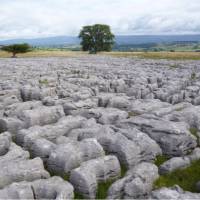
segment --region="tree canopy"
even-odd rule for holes
[[[11,57],[16,57],[16,54],[19,53],[24,53],[29,52],[31,47],[26,43],[22,44],[16,44],[5,46],[4,45],[1,49],[4,51],[6,51],[11,53],[14,55]]]
[[[108,25],[100,24],[94,24],[96,25],[88,26],[84,26],[80,32],[79,37],[81,40],[82,50],[84,51],[88,51],[91,53],[96,53],[102,51],[110,51],[112,50],[112,46],[114,43],[114,36],[111,31],[109,26]]]

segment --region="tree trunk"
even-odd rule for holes
[[[17,53],[13,52],[12,58],[17,58],[16,55],[16,54]]]

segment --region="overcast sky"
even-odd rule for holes
[[[102,23],[109,24],[115,34],[121,34],[125,35],[132,34],[190,34],[200,33],[200,0],[0,0],[0,40],[14,38],[30,38],[63,35],[77,35],[81,26],[96,23]]]

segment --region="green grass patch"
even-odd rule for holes
[[[194,71],[191,75],[191,80],[195,80],[196,78],[196,73]]]
[[[196,128],[190,128],[190,133],[196,137],[198,138],[198,133],[197,135],[198,129]]]
[[[39,84],[46,85],[50,84],[49,83],[47,79],[43,79],[45,80],[39,80]]]
[[[199,144],[200,146],[199,141],[198,129],[193,127],[194,128],[190,128],[190,130],[189,130],[191,134],[197,138],[197,143],[199,147]]]
[[[74,199],[85,199],[80,193],[74,192]]]
[[[107,195],[107,192],[109,188],[116,180],[117,179],[111,179],[113,180],[109,180],[105,182],[98,183],[98,189],[96,193],[96,199],[106,199]],[[86,199],[83,195],[77,192],[74,192],[74,199]]]
[[[161,165],[169,159],[170,158],[165,155],[158,155],[156,158],[156,159],[154,163],[156,165],[159,167]]]
[[[82,71],[78,70],[74,69],[76,70],[71,70],[71,73],[74,74],[80,74],[81,72]]]
[[[116,180],[116,179],[112,180],[109,180],[105,182],[102,182],[98,184],[98,189],[96,195],[96,199],[106,199],[107,195],[107,192],[109,188]]]
[[[133,111],[129,111],[131,112],[128,112],[128,116],[129,118],[132,117],[140,115],[139,114]]]
[[[127,167],[123,164],[121,164],[121,178],[123,178],[126,174],[127,170],[128,171]]]
[[[173,69],[180,68],[180,65],[178,64],[171,64],[170,67],[171,68]]]
[[[98,184],[98,189],[96,195],[96,199],[106,199],[108,190],[109,188],[117,179],[112,179],[105,182],[102,182]],[[121,164],[121,174],[120,178],[123,178],[125,175],[127,171],[127,167],[125,165]]]
[[[69,181],[70,177],[70,173],[66,174],[63,174],[62,177],[64,180]]]
[[[183,110],[185,108],[181,107],[176,109],[174,110],[178,112],[179,112]]]
[[[159,177],[154,183],[154,188],[157,189],[163,187],[171,187],[175,185],[179,185],[183,190],[193,192],[198,192],[195,186],[196,184],[200,179],[200,160],[194,162],[187,168],[183,169],[179,169],[174,171],[169,174],[164,175]]]
[[[66,173],[60,174],[54,172],[48,169],[47,165],[44,161],[44,167],[49,173],[51,177],[55,176],[59,176],[62,177],[65,181],[69,181],[70,179],[70,173]]]

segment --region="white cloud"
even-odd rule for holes
[[[29,37],[41,37],[59,35],[77,35],[82,25],[98,23],[105,23],[110,25],[115,34],[177,34],[200,33],[200,0],[100,0],[22,0],[0,0],[0,40],[3,39]]]

